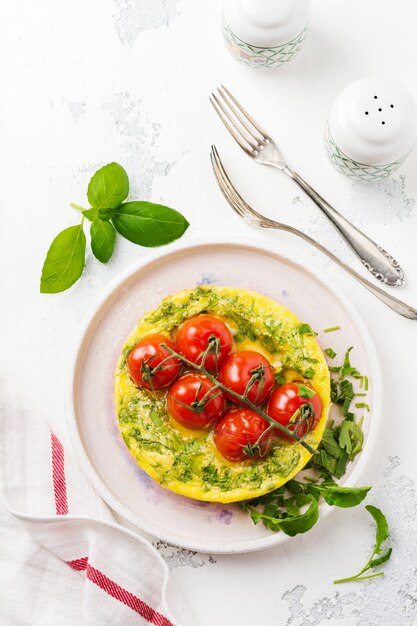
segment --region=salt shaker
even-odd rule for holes
[[[234,58],[250,66],[257,68],[274,69],[289,61],[295,57],[302,47],[307,31],[310,11],[309,0],[224,0],[223,13],[223,35],[228,48]]]
[[[413,147],[417,138],[416,107],[413,98],[403,86],[395,82],[376,77],[366,77],[351,84],[342,91],[335,101],[330,111],[325,131],[325,143],[326,151],[331,162],[338,171],[355,180],[372,181],[390,176],[403,162]]]

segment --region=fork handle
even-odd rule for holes
[[[404,273],[396,260],[386,251],[356,227],[348,220],[337,211],[308,184],[302,177],[287,166],[282,170],[293,179],[299,186],[314,202],[322,211],[338,230],[358,256],[365,267],[379,280],[390,286],[399,286],[403,284],[404,280]]]
[[[259,215],[258,225],[264,228],[269,228],[284,231],[293,234],[314,246],[317,249],[324,254],[353,277],[390,308],[401,315],[410,319],[417,320],[417,309],[416,309],[381,289],[362,276],[355,270],[346,264],[334,254],[320,243],[303,232],[289,225],[279,223],[271,219]]]

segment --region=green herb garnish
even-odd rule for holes
[[[333,349],[329,347],[329,348],[324,349],[324,351],[327,355],[328,356],[332,359],[336,357],[337,355],[337,354]]]
[[[384,575],[384,572],[379,572],[364,576],[363,575],[365,572],[378,566],[389,560],[391,556],[392,551],[391,547],[380,556],[383,543],[388,539],[388,524],[386,519],[381,510],[374,506],[370,505],[365,507],[370,514],[371,514],[376,524],[376,533],[375,546],[370,557],[364,567],[355,575],[340,579],[334,580],[334,584],[338,584],[346,582],[353,582],[378,577]]]
[[[86,209],[72,202],[71,206],[82,212],[82,219],[79,225],[67,228],[57,235],[51,244],[43,265],[40,286],[41,293],[58,293],[70,288],[81,276],[85,263],[86,240],[83,228],[85,218],[91,222],[90,233],[92,253],[100,262],[107,263],[113,255],[117,231],[125,238],[139,245],[150,247],[164,245],[182,236],[190,224],[178,211],[165,206],[143,201],[124,202],[129,193],[129,182],[127,174],[123,167],[117,163],[112,162],[99,169],[91,178],[88,186],[87,197],[91,207]]]
[[[312,389],[301,383],[296,383],[298,388],[298,396],[299,396],[305,399],[310,399],[317,394],[316,393],[313,389]]]
[[[313,330],[309,324],[305,323],[301,323],[298,327],[298,331],[300,335],[313,336],[317,336],[318,333],[317,333]]]
[[[322,331],[325,333],[336,331],[341,329],[341,327],[339,326],[335,326],[333,327],[327,328]]]

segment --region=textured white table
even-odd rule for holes
[[[267,239],[310,260],[340,284],[362,314],[376,343],[383,367],[385,392],[379,445],[365,480],[374,486],[371,500],[388,514],[394,551],[384,577],[364,583],[333,587],[332,579],[358,570],[371,546],[374,532],[364,508],[336,512],[309,533],[277,549],[235,557],[201,555],[158,544],[196,615],[196,626],[233,625],[296,626],[327,624],[417,625],[416,445],[417,427],[415,400],[417,325],[394,314],[320,255],[288,235],[254,231],[237,220],[221,198],[208,163],[209,145],[215,142],[241,192],[260,209],[302,227],[357,267],[358,263],[311,203],[277,172],[255,165],[236,148],[218,123],[206,96],[220,81],[228,85],[280,143],[290,163],[342,211],[397,257],[407,273],[407,285],[396,293],[417,306],[416,232],[417,151],[393,178],[371,186],[350,182],[335,172],[325,159],[321,134],[330,103],[344,85],[366,74],[392,74],[417,96],[415,77],[417,5],[413,0],[312,0],[311,27],[305,47],[296,61],[273,73],[256,72],[236,63],[221,45],[219,2],[160,0],[73,0],[65,2],[19,0],[2,5],[0,51],[2,80],[0,160],[1,280],[1,369],[22,410],[29,410],[48,421],[65,441],[66,435],[62,403],[66,357],[81,318],[111,279],[147,251],[119,239],[115,256],[106,267],[88,258],[86,275],[72,291],[50,297],[39,294],[38,286],[43,257],[55,233],[77,220],[69,201],[82,203],[90,173],[108,161],[117,160],[126,167],[136,196],[166,203],[183,211],[191,223],[186,239],[222,233]],[[25,540],[4,524],[2,555]],[[1,573],[3,597],[7,596],[7,571]],[[71,624],[70,616],[62,616],[62,625]]]

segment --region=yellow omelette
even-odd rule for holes
[[[209,313],[225,321],[234,335],[234,350],[256,350],[268,358],[277,373],[281,373],[286,380],[306,380],[320,396],[323,406],[322,415],[315,429],[307,435],[306,441],[315,449],[319,445],[328,416],[330,405],[330,380],[328,368],[322,351],[308,327],[283,305],[256,292],[230,287],[203,285],[182,291],[163,300],[159,306],[142,317],[124,345],[115,373],[115,393],[116,411],[119,429],[125,443],[137,464],[162,486],[175,492],[199,500],[228,503],[257,497],[278,488],[292,478],[306,465],[311,455],[302,445],[292,440],[277,440],[266,456],[238,462],[229,462],[219,454],[213,440],[212,430],[190,430],[179,425],[166,412],[166,392],[153,392],[139,388],[132,382],[126,363],[128,354],[139,340],[149,334],[160,333],[170,336],[183,321],[202,313]]]

